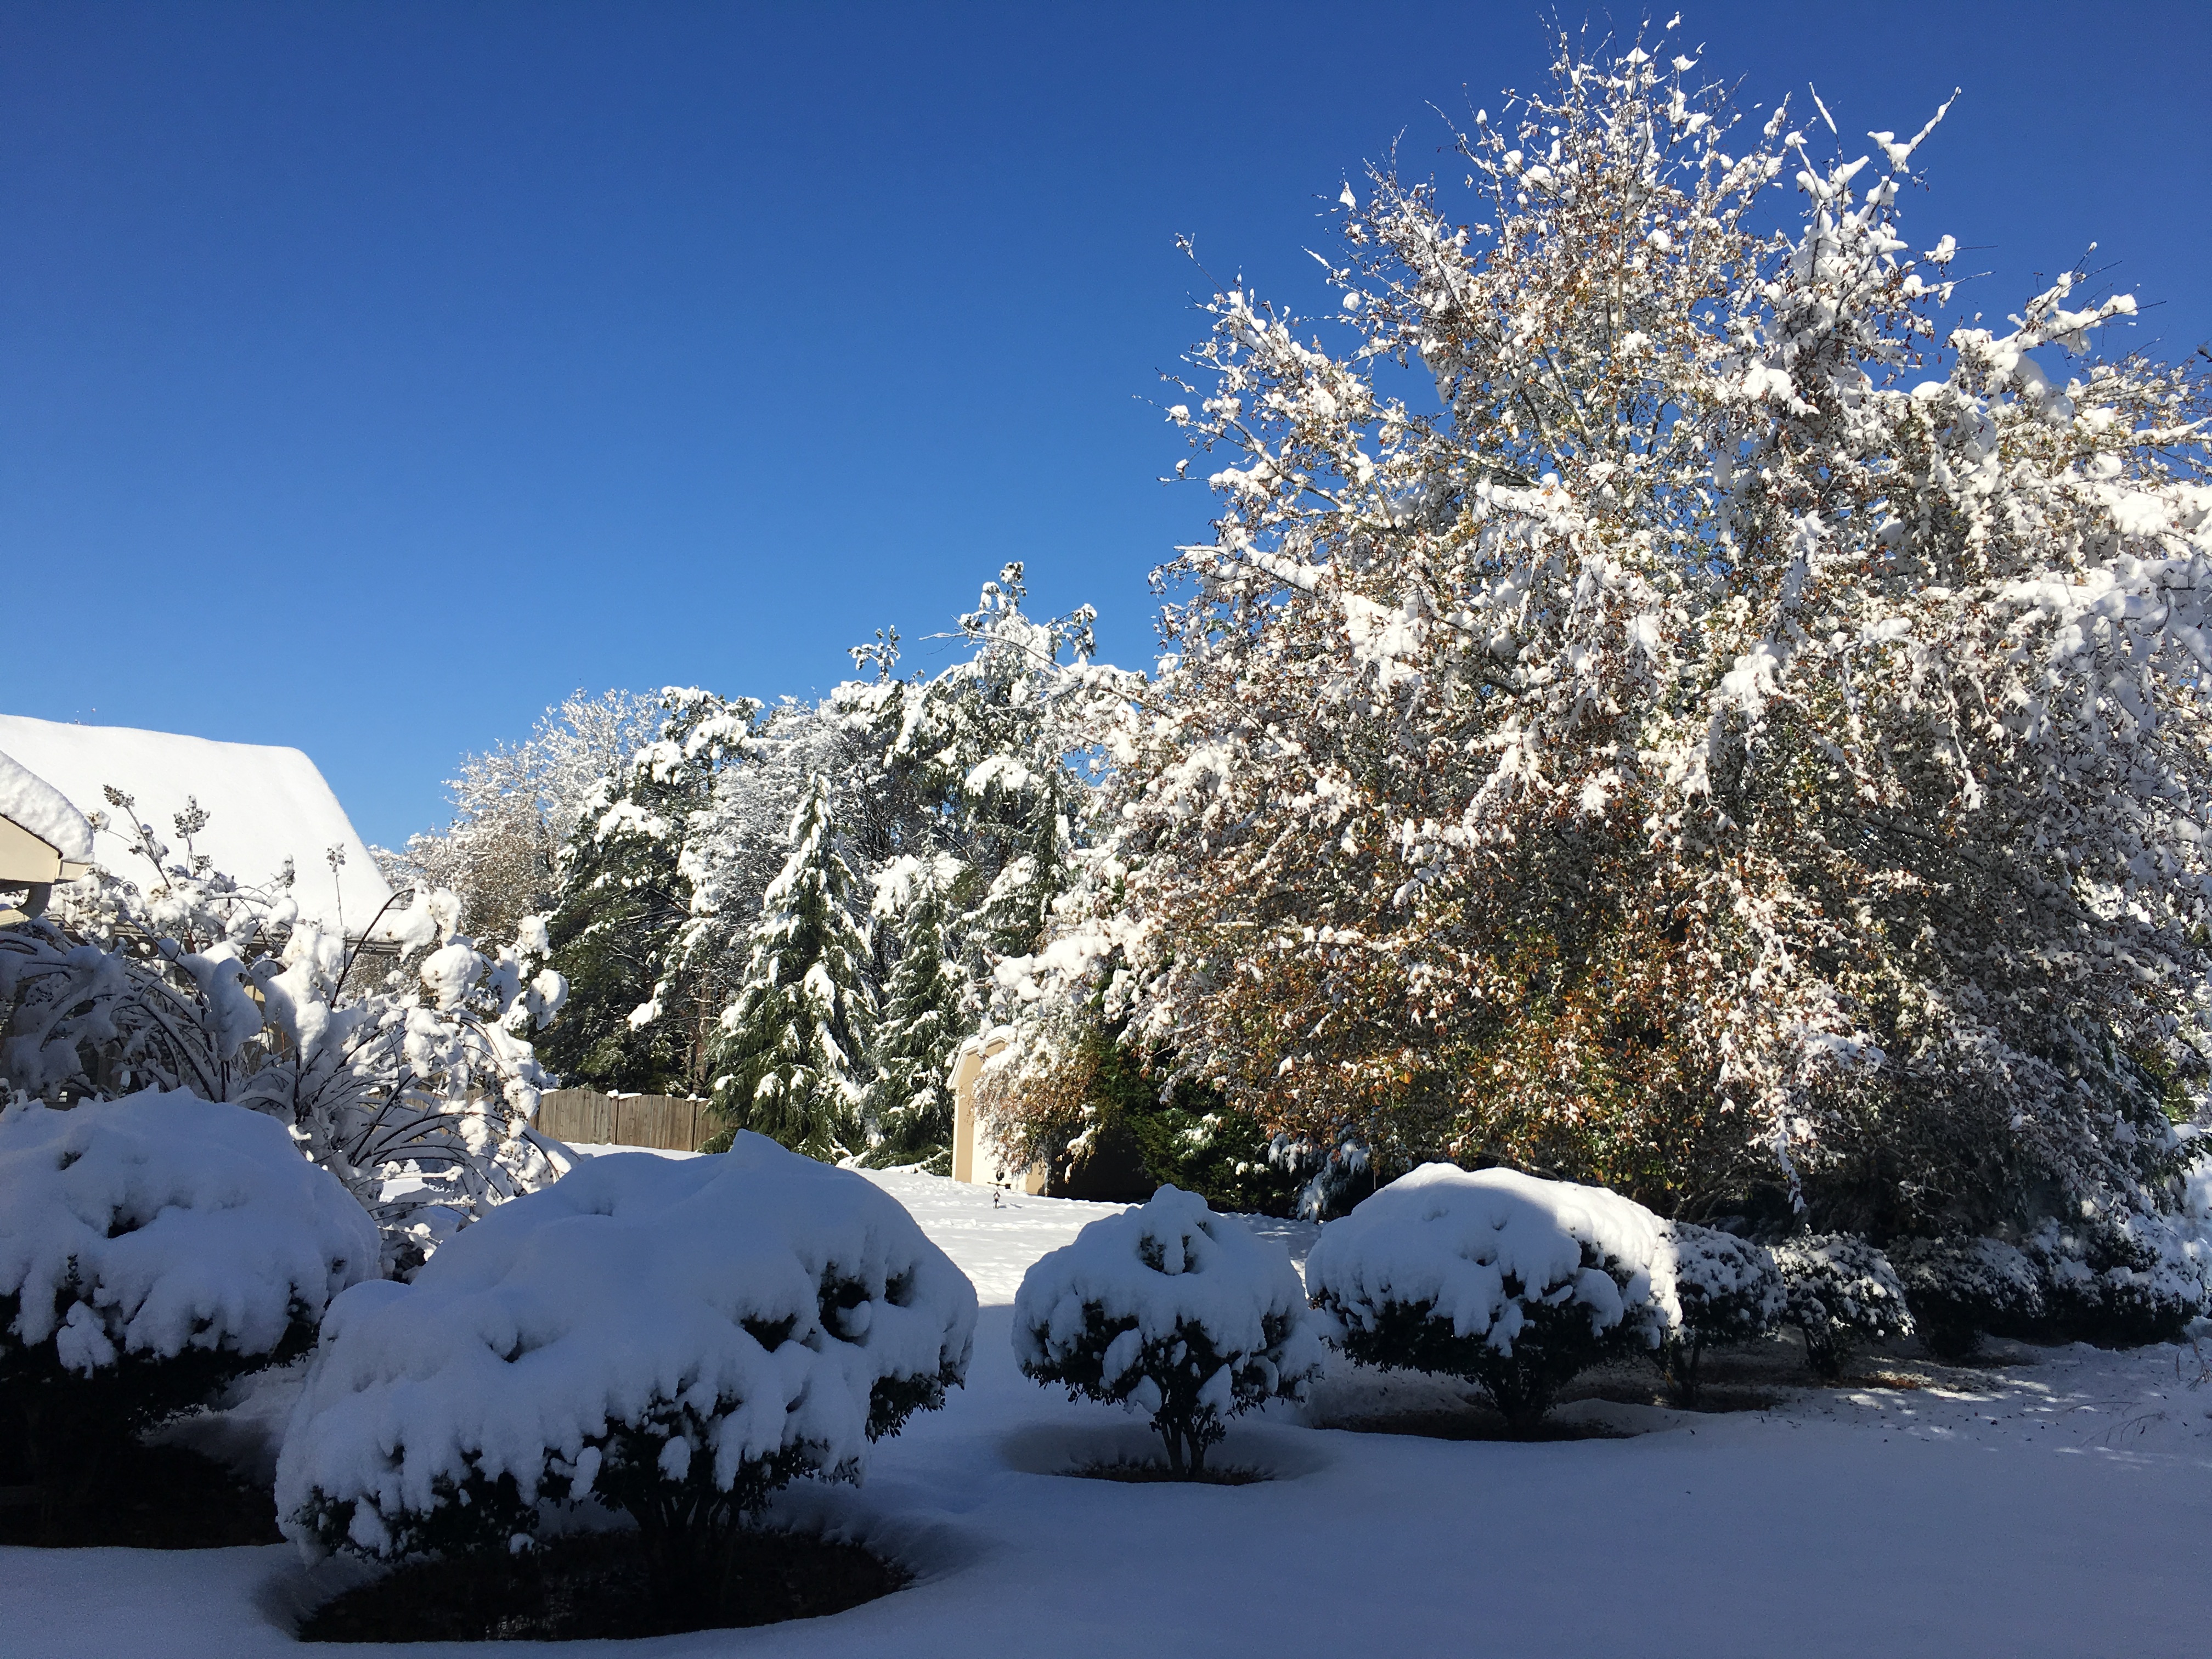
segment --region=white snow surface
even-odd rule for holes
[[[84,816],[59,790],[8,754],[0,751],[0,813],[57,849],[63,860],[78,863],[90,862],[94,859],[92,829]]]
[[[1676,1317],[1661,1224],[1650,1211],[1609,1190],[1495,1169],[1470,1172],[1445,1164],[1429,1164],[1384,1187],[1323,1230],[1305,1265],[1309,1289],[1317,1299],[1346,1319],[1370,1322],[1385,1306],[1432,1304],[1432,1317],[1449,1320],[1458,1337],[1486,1336],[1498,1352],[1508,1353],[1524,1322],[1523,1304],[1566,1298],[1588,1308],[1596,1332],[1636,1319],[1647,1322],[1653,1338]],[[1585,1244],[1620,1266],[1628,1279],[1625,1287],[1603,1268],[1583,1265]]]
[[[1286,1404],[1238,1420],[1215,1459],[1273,1467],[1279,1479],[1241,1487],[1129,1486],[1053,1473],[1107,1455],[1156,1455],[1158,1439],[1114,1407],[1069,1401],[1018,1374],[1008,1343],[1013,1295],[1027,1267],[1112,1206],[1016,1195],[905,1172],[870,1173],[976,1283],[985,1302],[967,1386],[875,1448],[865,1487],[795,1485],[775,1511],[795,1524],[830,1527],[908,1562],[918,1577],[909,1589],[835,1616],[769,1627],[563,1647],[563,1659],[1124,1659],[1133,1654],[1262,1654],[1281,1659],[1484,1652],[1516,1659],[1820,1659],[2184,1656],[2205,1651],[2212,1611],[2201,1561],[2212,1474],[2212,1380],[2192,1349],[2161,1346],[2124,1353],[2017,1345],[1986,1370],[1929,1369],[1931,1387],[1804,1388],[1769,1411],[1709,1414],[1605,1407],[1636,1438],[1523,1444],[1316,1430]],[[289,1546],[198,1552],[0,1549],[0,1650],[17,1659],[297,1659],[293,1620],[348,1581],[335,1562],[306,1573]],[[477,1659],[541,1656],[544,1644],[469,1644]],[[1303,1224],[1261,1223],[1297,1253],[1316,1232]],[[1342,1367],[1327,1388],[1373,1388],[1378,1373]],[[409,1659],[421,1649],[356,1649]]]
[[[693,1455],[712,1456],[716,1485],[729,1489],[744,1465],[803,1445],[828,1469],[865,1464],[871,1389],[880,1380],[966,1367],[977,1307],[970,1285],[901,1206],[862,1177],[799,1156],[747,1132],[723,1156],[672,1161],[642,1153],[589,1158],[554,1184],[501,1205],[435,1252],[411,1284],[367,1284],[334,1303],[277,1465],[277,1507],[288,1523],[314,1493],[357,1503],[351,1538],[365,1550],[384,1552],[393,1518],[435,1508],[438,1483],[512,1474],[526,1498],[535,1496],[551,1459],[570,1468],[616,1424],[643,1428],[656,1409],[680,1403],[707,1424],[704,1445],[668,1436],[662,1466],[679,1478]],[[858,1282],[866,1298],[824,1327],[819,1295],[829,1279]],[[746,1326],[789,1322],[789,1338],[769,1349]],[[291,1534],[313,1556],[313,1539],[303,1528]]]
[[[210,857],[214,869],[248,886],[269,883],[289,858],[296,872],[293,894],[302,915],[337,928],[341,906],[346,927],[358,932],[391,896],[390,890],[329,786],[307,755],[294,748],[225,742],[133,728],[76,725],[0,714],[0,750],[52,785],[83,815],[105,814],[112,826],[95,838],[92,859],[143,889],[154,877],[149,866],[129,849],[125,830],[102,792],[111,785],[135,799],[135,817],[150,826],[177,863],[185,855],[172,820],[194,798],[208,814],[206,827],[192,838],[195,849]],[[325,856],[333,845],[343,850],[344,861],[334,876]]]
[[[1096,1307],[1108,1325],[1134,1320],[1105,1351],[1103,1382],[1116,1390],[1138,1370],[1145,1346],[1194,1328],[1204,1333],[1222,1361],[1200,1394],[1225,1416],[1235,1407],[1231,1380],[1255,1364],[1267,1375],[1268,1387],[1319,1370],[1324,1354],[1297,1269],[1281,1242],[1256,1237],[1239,1217],[1213,1214],[1200,1194],[1164,1186],[1148,1203],[1090,1222],[1073,1242],[1046,1255],[1026,1273],[1017,1293],[1012,1340],[1017,1363],[1033,1367],[1065,1360],[1080,1348],[1088,1326],[1087,1310]],[[1146,1378],[1128,1398],[1132,1407],[1157,1408],[1158,1388]],[[1269,1318],[1291,1322],[1279,1350],[1267,1332]]]
[[[0,1294],[21,1299],[9,1334],[27,1346],[54,1340],[63,1365],[87,1374],[131,1352],[173,1358],[186,1346],[266,1353],[285,1336],[295,1303],[312,1322],[333,1297],[375,1272],[380,1246],[374,1224],[338,1180],[306,1161],[277,1121],[238,1105],[210,1103],[188,1094],[148,1091],[109,1103],[87,1102],[64,1112],[27,1103],[0,1109]]]

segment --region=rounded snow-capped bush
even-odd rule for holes
[[[2025,1335],[2039,1328],[2047,1307],[2042,1279],[2034,1262],[2017,1248],[1993,1237],[1911,1238],[1888,1252],[1920,1335],[1930,1352],[1942,1359],[1961,1360],[1972,1357],[1984,1334]]]
[[[2179,1340],[2190,1322],[2206,1310],[2207,1289],[2202,1246],[2185,1237],[2163,1217],[2138,1212],[2106,1211],[2071,1222],[2047,1220],[2027,1240],[2026,1253],[2041,1271],[2049,1323],[2061,1337],[2109,1348]]]
[[[0,1393],[35,1426],[30,1449],[40,1483],[49,1484],[160,1418],[198,1403],[232,1377],[307,1347],[326,1304],[377,1269],[380,1244],[374,1222],[336,1177],[307,1162],[281,1123],[248,1109],[182,1093],[148,1092],[59,1111],[31,1103],[0,1109]]]
[[[1670,1390],[1680,1403],[1693,1406],[1698,1397],[1702,1356],[1707,1349],[1753,1341],[1776,1329],[1787,1312],[1787,1295],[1773,1255],[1766,1248],[1715,1229],[1680,1222],[1661,1223],[1667,1265],[1662,1278],[1670,1280],[1680,1317],[1663,1340],[1662,1357]]]
[[[744,1132],[726,1154],[680,1161],[635,1152],[588,1159],[551,1186],[501,1205],[441,1247],[411,1282],[362,1285],[333,1304],[278,1462],[276,1500],[286,1532],[310,1557],[341,1547],[373,1557],[524,1548],[561,1504],[590,1498],[636,1518],[661,1595],[717,1595],[737,1526],[797,1474],[857,1478],[869,1446],[964,1377],[976,1315],[974,1287],[896,1200],[862,1176],[826,1166]]]
[[[1306,1263],[1313,1303],[1341,1322],[1340,1344],[1354,1361],[1459,1376],[1481,1388],[1518,1432],[1534,1430],[1565,1383],[1583,1369],[1628,1352],[1655,1349],[1675,1318],[1659,1218],[1610,1190],[1494,1169],[1474,1172],[1433,1163],[1402,1176],[1324,1228]]]
[[[1064,1383],[1072,1396],[1121,1403],[1149,1415],[1176,1474],[1201,1475],[1206,1450],[1224,1435],[1228,1419],[1273,1398],[1299,1398],[1323,1358],[1295,1266],[1281,1244],[1257,1238],[1239,1218],[1214,1214],[1200,1195],[1164,1185],[1148,1203],[1086,1224],[1073,1243],[1045,1255],[1029,1269],[1017,1294],[1012,1345],[1023,1372],[1042,1383]]]
[[[1807,1236],[1788,1241],[1773,1251],[1787,1293],[1787,1321],[1804,1335],[1808,1363],[1821,1376],[1839,1377],[1854,1351],[1863,1343],[1909,1334],[1915,1328],[1904,1290],[1885,1255],[1875,1247],[1850,1234]]]

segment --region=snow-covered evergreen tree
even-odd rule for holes
[[[659,735],[629,756],[588,796],[564,854],[561,899],[549,926],[554,963],[569,981],[572,1000],[543,1044],[545,1060],[568,1081],[601,1088],[685,1094],[704,1082],[708,1030],[728,981],[715,958],[684,956],[678,948],[692,908],[691,881],[681,858],[690,817],[710,801],[718,773],[749,751],[759,705],[690,689],[671,688],[662,693]]]
[[[768,710],[742,763],[726,768],[716,777],[709,799],[687,820],[678,862],[690,894],[690,911],[673,955],[679,969],[711,976],[725,963],[748,962],[765,895],[786,866],[793,817],[818,779],[827,782],[843,855],[863,884],[896,859],[930,847],[923,816],[890,774],[884,757],[899,724],[899,683],[842,685],[817,704],[787,699]],[[888,972],[888,961],[878,960],[871,971]]]
[[[1068,883],[1070,861],[1093,793],[1071,771],[1066,757],[1093,745],[1104,713],[1130,678],[1092,665],[1094,611],[1085,605],[1061,618],[1035,619],[1024,613],[1024,566],[1016,561],[982,587],[976,609],[959,618],[958,636],[972,647],[970,657],[906,695],[906,718],[891,751],[894,764],[913,777],[915,793],[935,807],[947,847],[971,872],[955,898],[957,933],[981,997],[997,960],[1030,953],[1041,944],[1051,904]]]
[[[742,1129],[754,1130],[809,1156],[834,1162],[866,1145],[859,1113],[866,1079],[864,1045],[874,1008],[867,976],[871,954],[868,930],[854,908],[855,880],[842,854],[829,780],[817,774],[792,818],[785,866],[764,896],[744,980],[723,1012],[710,1057],[714,1107],[727,1137]]]
[[[866,1162],[881,1166],[921,1162],[936,1173],[949,1173],[955,1102],[949,1074],[955,1054],[969,1030],[965,977],[957,959],[945,895],[949,880],[961,872],[950,859],[927,861],[905,857],[878,880],[877,911],[886,920],[878,931],[897,934],[897,960],[884,991],[880,1017],[873,1027],[868,1054],[876,1073],[867,1090],[864,1109],[869,1132],[875,1139]]]

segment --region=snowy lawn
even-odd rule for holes
[[[678,1655],[957,1656],[1486,1654],[1547,1656],[2188,1655],[2212,1645],[2212,1592],[2202,1561],[2212,1529],[2212,1383],[2191,1350],[2008,1349],[2021,1363],[1978,1372],[1873,1359],[1869,1370],[1929,1379],[1929,1387],[1805,1389],[1768,1412],[1698,1415],[1584,1401],[1565,1413],[1650,1430],[1634,1437],[1519,1444],[1311,1430],[1284,1406],[1233,1425],[1216,1461],[1272,1467],[1283,1478],[1247,1487],[1133,1486],[1060,1477],[1053,1470],[1103,1455],[1157,1451],[1142,1425],[1112,1407],[1072,1404],[1018,1376],[1009,1347],[1010,1304],[1025,1267],[1111,1206],[1003,1195],[921,1176],[877,1176],[975,1281],[984,1305],[968,1388],[878,1448],[866,1487],[794,1487],[778,1505],[792,1519],[830,1520],[916,1569],[911,1589],[827,1620],[564,1649]],[[312,1581],[287,1547],[188,1553],[0,1550],[0,1651],[10,1659],[143,1655],[183,1659],[299,1652],[287,1632],[292,1611],[348,1579],[329,1566]],[[1339,1418],[1433,1387],[1370,1374],[1332,1376],[1320,1399]],[[1268,1223],[1302,1258],[1314,1229]],[[485,1643],[401,1652],[526,1650]]]

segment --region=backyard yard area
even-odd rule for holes
[[[1738,1361],[1723,1378],[1773,1400],[1769,1410],[1693,1413],[1592,1397],[1559,1408],[1561,1420],[1620,1435],[1531,1443],[1434,1437],[1480,1427],[1456,1388],[1413,1375],[1333,1369],[1304,1408],[1279,1405],[1233,1427],[1217,1459],[1275,1477],[1246,1486],[1127,1485],[1060,1474],[1068,1467],[1157,1449],[1140,1420],[1036,1386],[1016,1370],[1008,1341],[1012,1298],[1028,1265],[1112,1206],[1007,1194],[926,1176],[875,1176],[974,1281],[984,1306],[967,1385],[877,1448],[865,1486],[793,1486],[774,1510],[793,1526],[836,1528],[908,1565],[911,1587],[830,1619],[580,1646],[579,1651],[744,1656],[1466,1653],[1537,1655],[2177,1655],[2201,1650],[2212,1622],[2200,1544],[2212,1531],[2212,1384],[2196,1351],[2166,1345],[2122,1353],[2000,1343],[1985,1370],[1932,1366],[1905,1352],[1866,1359],[1858,1381],[1819,1389],[1779,1343]],[[307,1571],[289,1546],[202,1552],[0,1550],[0,1595],[9,1658],[229,1659],[299,1650],[290,1630],[300,1613],[365,1571],[336,1561]],[[1316,1228],[1263,1221],[1302,1260]],[[1312,1427],[1314,1421],[1428,1427],[1430,1435]],[[1597,1379],[1600,1393],[1632,1395],[1638,1379],[1620,1371]]]

